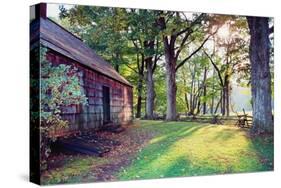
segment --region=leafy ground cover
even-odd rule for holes
[[[43,184],[106,181],[158,178],[184,176],[207,175],[215,174],[238,173],[273,170],[273,138],[268,136],[258,137],[249,137],[247,131],[230,125],[216,125],[187,122],[140,121],[128,126],[125,132],[119,134],[103,133],[99,133],[103,136],[120,141],[121,145],[117,147],[101,158],[91,156],[75,155],[67,155],[55,156],[61,158],[60,163],[57,167],[44,172],[41,179]]]

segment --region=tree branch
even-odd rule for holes
[[[133,44],[137,50],[138,51],[139,50],[139,46],[137,44],[135,40],[132,40]]]
[[[203,51],[210,61],[215,69],[217,73],[220,80],[220,83],[221,87],[224,87],[224,83],[221,75],[219,69],[216,64],[215,64],[213,60],[205,50],[203,50]]]
[[[191,22],[190,26],[180,31],[176,34],[178,36],[188,31],[196,24],[200,23],[201,21],[201,20],[205,14],[203,13],[201,14],[192,22]]]
[[[156,48],[155,52],[154,61],[152,68],[152,72],[153,74],[156,68],[157,62],[160,58],[161,56],[161,54],[158,58],[157,56],[158,56],[159,45],[159,41],[160,40],[156,39]]]
[[[182,66],[194,55],[199,51],[200,51],[200,50],[209,39],[212,35],[209,35],[202,43],[200,46],[187,57],[176,66],[176,71]]]
[[[175,55],[176,59],[177,59],[179,55],[182,50],[184,45],[185,45],[185,43],[190,35],[192,35],[190,34],[194,32],[193,31],[191,28],[186,34],[182,40],[181,44],[180,44],[179,48],[176,53],[176,57]]]
[[[125,64],[126,66],[137,74],[139,74],[138,71],[137,71],[133,68],[127,64]]]
[[[169,12],[171,11],[167,12],[168,13],[164,16],[167,16],[167,18],[165,22],[166,25],[171,18],[172,18],[175,13],[176,12]]]

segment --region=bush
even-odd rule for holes
[[[50,133],[58,129],[64,128],[68,126],[68,122],[61,118],[61,106],[67,106],[73,104],[87,104],[87,99],[80,84],[80,81],[82,76],[76,67],[70,66],[71,65],[60,64],[56,67],[46,60],[46,54],[48,49],[41,47],[40,52],[40,91],[40,148],[41,168],[45,169],[47,164],[47,159],[51,151],[50,146],[50,142],[55,141],[56,138],[51,135]]]

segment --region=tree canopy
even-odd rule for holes
[[[75,6],[68,10],[60,6],[60,23],[68,29],[77,35],[106,60],[111,63],[114,68],[134,85],[134,99],[135,117],[153,119],[161,115],[165,116],[166,120],[176,120],[180,114],[195,116],[201,114],[218,114],[229,116],[242,110],[235,107],[232,101],[235,96],[231,95],[237,87],[253,88],[254,75],[252,69],[254,58],[253,53],[257,53],[252,48],[253,41],[252,20],[243,16],[236,16],[170,11],[147,10],[128,8],[115,8],[80,6]],[[265,45],[270,45],[269,58],[273,56],[272,35],[273,27],[268,28],[267,34],[269,39]],[[268,71],[273,75],[273,62],[272,57],[268,63],[269,65]],[[252,112],[252,109],[245,104],[245,109]],[[269,86],[272,88],[273,80],[271,76]],[[271,90],[267,90],[269,96],[273,95]]]

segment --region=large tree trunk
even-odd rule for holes
[[[187,57],[182,60],[177,66],[176,64],[177,60],[182,51],[182,50],[186,43],[189,37],[192,32],[192,26],[189,26],[179,31],[175,29],[173,29],[173,33],[169,36],[165,35],[165,29],[167,28],[166,25],[167,21],[165,16],[160,16],[158,20],[157,19],[157,24],[161,31],[164,31],[162,36],[163,38],[164,48],[166,72],[167,97],[167,111],[166,120],[170,121],[171,120],[176,120],[177,115],[176,112],[176,90],[177,92],[176,83],[176,71],[182,66],[194,55],[200,50],[207,41],[211,35],[205,39],[199,47],[195,50]],[[175,50],[175,46],[177,39],[184,34],[184,36],[180,45],[179,49]],[[203,18],[203,14],[201,14],[195,21],[190,24],[192,25],[201,23],[201,18]],[[176,13],[176,17],[180,18],[180,14]]]
[[[152,58],[148,58],[147,60],[146,58],[146,67],[147,71],[146,80],[147,89],[146,104],[146,118],[149,119],[153,119],[154,101],[155,93],[154,88],[153,71],[153,63]]]
[[[166,119],[167,121],[176,120],[176,90],[177,92],[176,82],[175,77],[176,79],[176,73],[175,69],[176,67],[176,63],[175,61],[170,59],[171,60],[166,59],[166,72],[167,70],[166,77],[167,95],[167,110]]]
[[[270,56],[270,52],[269,29],[268,18],[260,17],[247,17],[251,37],[250,42],[250,51],[251,73],[251,86],[253,106],[253,126],[252,131],[255,133],[269,132],[273,132],[272,108],[271,107],[271,79],[269,63]]]
[[[137,105],[136,114],[136,118],[140,118],[141,116],[142,99],[142,97],[143,83],[143,79],[141,75],[140,74],[138,80],[137,93],[138,97],[137,98]]]
[[[176,63],[177,59],[175,56],[174,45],[176,40],[176,36],[171,36],[170,39],[166,36],[163,36],[164,48],[165,61],[166,75],[167,98],[167,104],[166,119],[167,121],[171,121],[176,120],[177,116],[176,111],[176,94],[177,90],[176,83]],[[160,19],[162,25],[164,24],[165,26],[165,20],[161,19]]]
[[[149,56],[145,58],[146,74],[146,84],[147,88],[146,99],[146,118],[149,119],[153,119],[154,102],[155,94],[154,88],[153,71],[154,66],[153,57],[151,56]],[[144,41],[144,46],[145,50],[153,51],[154,49],[155,44],[154,40],[147,40],[149,41]]]
[[[137,105],[136,114],[136,118],[140,118],[141,117],[142,101],[143,85],[144,69],[144,56],[145,55],[141,54],[141,61],[139,58],[139,54],[137,54],[137,58],[138,72],[137,70],[138,74],[138,78],[137,91]]]

